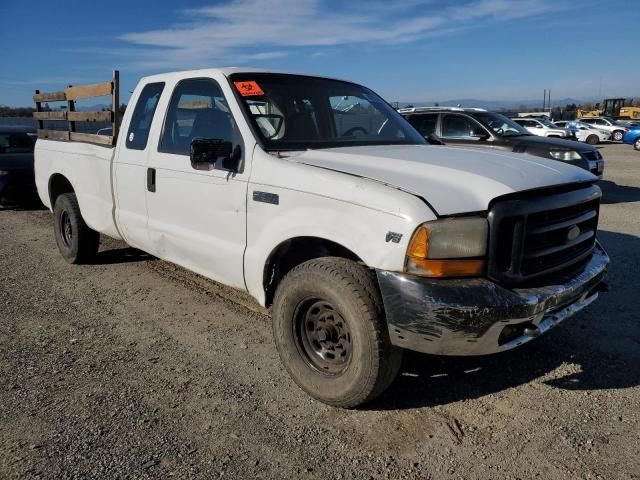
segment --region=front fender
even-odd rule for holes
[[[247,247],[244,260],[246,288],[261,304],[265,305],[264,278],[265,266],[275,249],[285,241],[298,237],[314,237],[330,241],[342,246],[355,254],[369,267],[395,271],[403,270],[407,245],[413,232],[418,224],[429,219],[422,216],[419,220],[413,216],[383,212],[344,201],[308,193],[281,188],[252,185],[250,189],[247,223]],[[251,192],[260,189],[268,189],[268,193],[278,196],[278,204],[253,201]],[[394,190],[394,194],[407,196],[408,194]],[[424,212],[429,209],[422,203]],[[387,235],[391,232],[397,235]]]

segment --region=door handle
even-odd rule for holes
[[[153,168],[148,168],[147,171],[147,190],[150,192],[155,192],[156,190],[156,170]]]

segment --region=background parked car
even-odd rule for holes
[[[522,126],[530,133],[534,135],[549,137],[567,138],[571,138],[571,132],[563,128],[559,128],[550,121],[543,118],[537,118],[525,117],[527,118],[518,117],[511,119],[516,123]]]
[[[635,150],[640,151],[640,127],[630,128],[623,137],[623,143],[633,145]]]
[[[619,124],[624,127],[628,128],[635,127],[640,127],[640,119],[620,119],[615,121]]]
[[[588,170],[601,177],[604,167],[604,159],[598,150],[593,146],[570,140],[532,135],[527,130],[504,115],[482,109],[463,108],[423,107],[421,108],[406,108],[398,110],[420,133],[432,142],[441,140],[445,144],[510,151],[529,154],[565,162]]]
[[[580,141],[595,145],[601,142],[610,140],[611,136],[611,133],[591,126],[580,121],[557,121],[553,123],[562,128],[565,128],[574,131],[577,140]]]
[[[624,125],[619,124],[616,120],[608,117],[582,117],[581,121],[596,128],[610,132],[612,140],[617,141],[621,141],[625,132]]]
[[[5,204],[17,202],[36,201],[37,197],[34,176],[34,158],[33,153],[35,142],[29,135],[34,129],[29,127],[11,126],[0,126],[0,204]]]

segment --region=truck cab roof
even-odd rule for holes
[[[162,73],[140,78],[141,83],[147,83],[159,81],[174,80],[179,80],[185,78],[204,77],[220,75],[228,77],[234,74],[253,73],[264,73],[288,75],[305,76],[330,79],[334,80],[347,81],[342,79],[312,74],[307,74],[295,72],[280,70],[265,69],[248,67],[217,67],[210,68],[169,72]]]

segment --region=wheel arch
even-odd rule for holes
[[[265,297],[265,306],[271,306],[276,289],[279,283],[289,271],[298,265],[312,259],[327,256],[346,258],[359,263],[365,263],[358,255],[348,248],[332,240],[315,236],[298,236],[283,241],[276,246],[267,257],[263,270],[263,286]]]
[[[66,176],[60,173],[55,173],[50,176],[48,183],[48,192],[51,208],[53,209],[56,200],[59,195],[66,193],[71,193],[75,192],[74,187]]]

